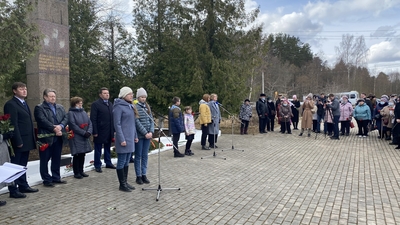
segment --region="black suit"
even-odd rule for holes
[[[7,101],[4,107],[4,114],[10,114],[11,123],[14,127],[14,135],[11,141],[14,150],[15,156],[11,156],[11,163],[17,164],[23,166],[27,166],[30,151],[36,149],[36,143],[33,122],[30,109],[28,105],[24,106],[18,98],[14,97],[11,100]],[[19,190],[23,190],[29,187],[26,178],[26,173],[19,178],[15,181],[15,185],[9,186],[10,194],[14,193]],[[23,147],[16,147],[21,145]]]
[[[112,114],[113,109],[113,105],[109,100],[107,105],[101,98],[91,104],[90,118],[92,122],[93,130],[93,135],[99,135],[93,139],[94,143],[95,152],[94,153],[94,168],[101,168],[102,163],[100,159],[101,157],[101,151],[104,143],[104,160],[107,165],[112,165],[111,158],[110,154],[111,140],[114,136],[113,113]]]

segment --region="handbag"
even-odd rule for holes
[[[311,109],[312,114],[315,114],[316,113],[318,109],[316,105],[314,105],[313,109]]]

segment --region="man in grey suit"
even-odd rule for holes
[[[10,114],[11,123],[14,127],[13,137],[11,139],[12,146],[14,150],[14,156],[11,156],[11,163],[17,164],[23,166],[27,166],[30,151],[36,149],[36,143],[33,122],[30,109],[25,100],[27,96],[27,89],[26,84],[19,82],[15,82],[12,86],[12,90],[15,96],[4,105],[4,114]],[[24,174],[13,183],[15,184],[8,187],[11,198],[24,198],[27,196],[23,193],[29,193],[38,192],[38,189],[31,188],[28,183],[26,178],[26,174]]]

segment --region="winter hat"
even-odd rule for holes
[[[244,102],[250,102],[250,100],[249,99],[245,99]]]
[[[365,102],[365,99],[363,98],[359,98],[357,102],[362,102],[360,101]]]
[[[127,94],[128,95],[129,93],[133,93],[132,89],[128,87],[124,86],[126,87],[121,88],[120,91],[119,95],[117,96],[120,98],[125,98]]]
[[[262,94],[261,92],[260,97],[265,97],[266,96],[263,92]]]
[[[381,97],[381,101],[386,102],[388,102],[389,98],[387,95],[382,95]]]
[[[348,96],[347,95],[343,95],[342,98],[344,98],[348,99]]]
[[[306,98],[308,98],[312,99],[313,98],[313,94],[311,93],[309,93]]]
[[[145,89],[141,87],[142,88],[137,89],[136,97],[138,97],[142,96],[147,97],[147,93]]]

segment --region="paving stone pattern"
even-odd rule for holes
[[[235,135],[225,134],[218,139],[217,156],[225,156],[226,160],[215,157],[200,159],[205,156],[212,155],[213,151],[200,150],[200,143],[194,143],[192,148],[195,156],[174,159],[172,151],[161,152],[161,188],[178,188],[182,190],[161,191],[160,200],[156,201],[156,191],[142,191],[142,187],[157,188],[158,182],[158,155],[151,155],[149,159],[148,177],[152,184],[138,186],[135,182],[133,163],[130,167],[129,182],[137,188],[131,194],[119,191],[115,170],[105,169],[103,173],[89,172],[90,177],[79,180],[72,177],[65,178],[69,184],[48,188],[38,185],[39,193],[29,194],[26,199],[9,199],[8,194],[0,195],[0,200],[7,200],[7,205],[0,208],[0,224],[378,224],[400,224],[399,189],[400,151],[391,146],[388,141],[378,139],[376,131],[366,138],[360,138],[355,135],[357,129],[352,129],[351,135],[347,137],[341,136],[339,141],[330,139],[322,134],[315,139],[315,135],[298,137],[299,131],[293,131],[292,135],[273,132],[266,134]],[[232,149],[232,138],[235,150]],[[241,148],[244,152],[236,150]]]

